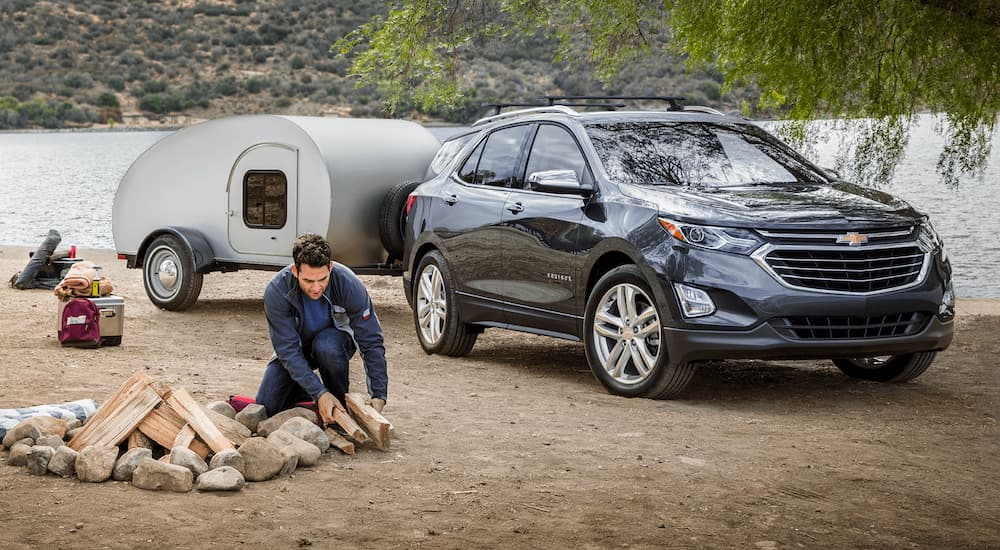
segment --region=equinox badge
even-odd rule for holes
[[[839,236],[836,242],[839,244],[847,244],[852,247],[860,246],[868,242],[868,236],[864,234],[860,234],[856,232],[848,232],[847,234]]]

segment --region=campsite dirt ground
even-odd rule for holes
[[[398,278],[365,277],[385,331],[390,373],[390,400],[385,412],[398,434],[389,452],[363,448],[352,458],[331,450],[316,466],[297,470],[293,476],[250,484],[237,494],[172,494],[144,491],[123,483],[90,484],[52,476],[36,477],[0,458],[0,546],[7,548],[221,548],[572,547],[793,548],[936,547],[1000,547],[1000,482],[998,476],[1000,396],[1000,301],[961,301],[955,342],[919,380],[898,386],[848,380],[828,362],[724,362],[701,368],[686,394],[674,401],[626,399],[606,395],[588,372],[580,344],[500,331],[487,331],[466,359],[424,355],[416,341],[410,314]],[[0,288],[0,409],[94,397],[100,403],[133,372],[144,369],[155,379],[186,389],[203,402],[254,393],[270,351],[260,296],[271,273],[250,271],[206,276],[201,300],[186,313],[157,310],[144,295],[139,271],[129,270],[107,250],[82,254],[99,262],[126,301],[123,345],[95,350],[62,349],[55,338],[55,299],[49,291]],[[0,272],[6,278],[24,266],[29,248],[0,246]],[[363,368],[353,359],[352,387],[364,388]]]

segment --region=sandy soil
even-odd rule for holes
[[[956,341],[921,378],[908,384],[888,385],[849,380],[827,362],[725,362],[701,368],[684,397],[672,401],[630,400],[606,395],[587,370],[582,345],[501,331],[485,332],[470,356],[460,359],[425,355],[419,348],[398,278],[366,277],[385,330],[390,370],[390,400],[385,412],[397,428],[397,438],[389,453],[365,448],[352,458],[331,451],[314,467],[299,469],[292,477],[248,485],[240,494],[168,494],[139,490],[125,483],[87,484],[51,476],[37,477],[0,459],[0,545],[6,548],[373,547],[580,547],[794,548],[935,547],[976,548],[1000,546],[1000,483],[997,476],[1000,331],[1000,301],[960,302]],[[62,349],[55,338],[55,298],[47,291],[0,290],[0,408],[91,398],[101,401],[132,373],[145,368],[154,379],[185,388],[205,403],[236,393],[253,395],[270,352],[260,297],[270,272],[209,274],[199,304],[183,314],[158,310],[145,298],[139,271],[129,270],[109,252],[84,252],[102,264],[126,302],[124,345],[96,350]],[[0,247],[0,273],[6,279],[25,264],[28,248]],[[363,370],[356,361],[352,387],[363,388]]]

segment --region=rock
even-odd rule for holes
[[[245,484],[245,479],[242,473],[233,467],[227,466],[221,466],[221,467],[213,469],[198,476],[196,486],[199,491],[239,491]]]
[[[7,459],[7,463],[12,466],[27,466],[27,455],[30,451],[33,444],[29,445],[18,442],[11,447],[9,455]]]
[[[208,466],[200,456],[189,448],[185,446],[177,446],[171,449],[170,458],[170,463],[176,465],[182,466],[191,470],[195,477],[209,470]]]
[[[283,462],[281,469],[277,475],[281,477],[290,475],[294,472],[298,465],[298,455],[291,446],[287,446],[280,449]]]
[[[272,442],[280,447],[290,447],[299,457],[299,466],[311,466],[319,462],[319,458],[322,453],[318,447],[283,430],[279,430],[268,436],[267,440]]]
[[[48,463],[56,451],[50,447],[35,445],[30,448],[26,455],[27,465],[28,471],[35,475],[45,475],[48,470]]]
[[[288,419],[279,429],[279,430],[288,432],[301,439],[316,446],[321,452],[325,452],[330,448],[330,443],[329,439],[322,429],[313,422],[299,417]]]
[[[194,477],[192,471],[182,466],[164,463],[147,457],[141,461],[134,471],[132,477],[132,485],[139,488],[150,490],[164,490],[176,492],[188,492],[192,490]]]
[[[54,454],[48,463],[48,470],[54,474],[65,477],[73,476],[75,473],[75,463],[79,453],[67,446],[63,445],[56,449]]]
[[[273,477],[281,471],[285,461],[280,448],[276,445],[261,437],[254,437],[249,439],[240,447],[239,451],[244,460],[244,476],[247,481],[263,481]]]
[[[84,482],[103,482],[110,478],[118,456],[118,447],[113,447],[90,446],[82,449],[77,458],[75,466],[78,478]]]
[[[236,411],[230,404],[224,401],[214,401],[203,406],[208,409],[232,419],[236,417]]]
[[[53,449],[57,449],[65,444],[63,439],[61,436],[51,435],[44,435],[36,440],[36,445],[52,447]]]
[[[83,429],[82,425],[81,427],[69,429],[66,434],[65,440],[67,441],[71,441],[79,432],[83,430]]]
[[[237,447],[252,436],[251,430],[236,420],[225,416],[208,409],[202,408],[203,412],[205,412],[207,417],[212,421],[226,438]]]
[[[55,435],[61,437],[65,436],[67,421],[46,415],[40,415],[31,417],[17,424],[6,433],[2,441],[5,448],[11,448],[16,441],[26,438],[31,438],[36,440],[45,435]]]
[[[253,432],[257,431],[259,423],[267,419],[267,414],[264,406],[257,404],[248,404],[245,408],[235,415],[235,419]]]
[[[136,468],[143,460],[152,458],[152,452],[149,448],[137,447],[126,451],[116,462],[112,474],[112,479],[119,481],[130,481]]]
[[[15,442],[14,441],[14,445],[21,444],[26,445],[30,447],[35,445],[36,444],[34,439],[32,438],[24,438]]]
[[[278,429],[288,420],[292,418],[299,417],[304,418],[310,421],[314,421],[317,417],[315,412],[301,407],[297,407],[283,411],[259,423],[257,427],[257,434],[262,437],[266,437],[272,432]]]
[[[283,448],[287,447],[297,454],[298,458],[298,465],[305,466],[312,466],[319,460],[321,453],[318,447],[302,439],[283,429],[281,429],[267,436],[268,440]]]
[[[67,432],[74,429],[82,427],[83,423],[79,419],[75,418],[70,418],[72,419],[67,419]]]
[[[231,449],[225,449],[212,456],[209,466],[210,470],[226,467],[231,467],[239,471],[242,477],[245,471],[245,463],[243,458],[239,451]]]

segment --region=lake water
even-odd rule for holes
[[[170,132],[121,132],[0,133],[0,244],[38,246],[51,227],[62,234],[61,248],[73,245],[83,248],[114,249],[111,227],[112,202],[117,185],[129,166],[143,151]],[[932,119],[928,115],[913,132],[905,159],[897,170],[894,183],[887,190],[909,201],[917,208],[928,213],[945,242],[955,269],[955,280],[958,296],[966,298],[1000,297],[1000,135],[996,136],[989,165],[982,179],[965,178],[955,190],[940,184],[934,168],[944,140],[932,132]],[[832,150],[819,148],[817,163],[831,166]]]

